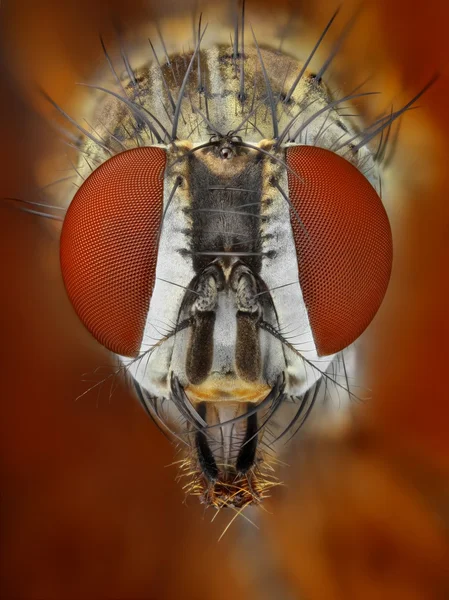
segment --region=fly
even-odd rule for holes
[[[120,358],[142,404],[158,426],[182,445],[181,475],[188,478],[185,489],[216,509],[231,506],[239,508],[261,502],[279,482],[275,475],[275,455],[303,424],[315,405],[336,389],[351,395],[343,352],[362,334],[377,312],[388,286],[392,261],[392,240],[389,222],[381,200],[381,170],[393,124],[410,108],[434,80],[405,105],[362,128],[340,111],[346,103],[375,94],[359,86],[346,95],[335,95],[325,83],[326,73],[350,27],[349,23],[317,73],[309,67],[338,14],[333,14],[308,57],[301,60],[260,44],[253,29],[249,37],[243,2],[231,43],[209,39],[201,18],[193,51],[159,56],[157,46],[151,42],[152,61],[135,70],[127,59],[125,75],[118,75],[103,38],[101,44],[111,74],[98,85],[85,84],[101,98],[93,116],[93,126],[87,129],[50,99],[55,108],[77,131],[79,186],[64,218],[52,213],[48,205],[28,203],[27,211],[63,221],[61,240],[61,267],[67,293],[80,319],[98,341]],[[375,138],[381,141],[374,150],[370,146]]]

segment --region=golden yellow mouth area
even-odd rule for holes
[[[185,387],[185,392],[192,403],[207,402],[227,402],[250,403],[257,404],[267,396],[271,389],[268,385],[262,382],[246,382],[236,377],[224,376],[211,376],[204,382],[198,385],[189,385]]]

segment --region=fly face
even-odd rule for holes
[[[165,320],[176,323],[176,333],[163,344],[163,352],[155,352],[148,360],[129,368],[139,383],[142,398],[157,415],[163,397],[169,420],[176,420],[176,411],[184,421],[181,431],[195,452],[186,459],[184,470],[194,474],[188,487],[206,502],[219,506],[230,504],[240,506],[261,499],[274,484],[259,448],[265,423],[283,402],[288,363],[281,341],[262,327],[278,328],[278,318],[270,291],[271,277],[264,280],[262,273],[271,272],[270,262],[279,260],[272,242],[282,243],[278,211],[273,209],[274,198],[272,178],[276,169],[259,149],[243,147],[241,139],[215,136],[208,147],[196,151],[186,143],[174,144],[168,151],[166,173],[166,187],[169,191],[182,178],[183,194],[172,198],[162,226],[161,247],[167,239],[165,261],[160,255],[152,300],[158,316],[166,306]],[[186,221],[180,233],[184,237],[179,248],[170,245],[181,214]],[[302,361],[298,360],[293,370],[303,386],[310,385]],[[297,274],[282,252],[285,272],[297,280]],[[182,280],[179,266],[184,260],[192,270]],[[179,299],[171,306],[166,295],[174,287]],[[299,285],[295,284],[297,306],[303,305]],[[154,376],[155,372],[163,375],[158,381]],[[273,218],[279,225],[269,225]],[[290,231],[289,244],[294,244]],[[147,331],[153,326],[149,320]]]
[[[385,212],[375,189],[358,168],[363,165],[376,185],[378,174],[374,158],[364,144],[354,151],[351,141],[360,134],[334,110],[355,95],[333,99],[324,84],[302,64],[278,52],[246,46],[244,56],[233,47],[213,46],[201,50],[202,34],[194,52],[186,56],[174,55],[166,65],[154,63],[129,85],[113,111],[109,93],[101,117],[111,155],[82,184],[67,212],[61,239],[61,264],[67,291],[81,319],[98,341],[120,356],[144,406],[159,425],[169,430],[186,450],[182,471],[189,479],[185,488],[213,506],[244,506],[261,500],[275,484],[267,448],[274,449],[281,438],[302,424],[318,398],[326,396],[329,379],[339,386],[337,377],[330,375],[336,356],[362,333],[377,311],[387,287],[391,266],[391,233]],[[98,155],[95,141],[90,140],[83,150]],[[135,148],[126,133],[131,128],[138,142]]]

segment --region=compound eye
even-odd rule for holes
[[[291,221],[298,262],[299,279],[318,355],[329,355],[340,351],[350,345],[367,327],[376,313],[386,292],[392,267],[392,239],[389,221],[382,203],[375,190],[363,175],[352,164],[329,150],[308,146],[296,146],[286,149],[286,163],[297,175],[287,170],[289,198],[300,219],[291,210]]]
[[[68,295],[80,319],[96,339],[111,351],[121,355],[134,356],[139,352],[155,276],[157,257],[157,248],[163,205],[163,178],[166,161],[165,149],[153,147],[143,147],[126,151],[109,159],[94,171],[81,186],[69,207],[62,229],[60,248],[60,255],[62,274]]]

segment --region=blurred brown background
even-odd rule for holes
[[[449,257],[448,104],[449,8],[445,0],[429,0],[421,4],[401,0],[378,0],[367,4],[367,13],[342,51],[362,80],[369,64],[387,85],[415,93],[437,69],[441,79],[421,101],[401,131],[402,146],[413,145],[416,131],[425,126],[434,158],[432,175],[407,188],[399,221],[401,232],[390,294],[371,332],[372,345],[368,357],[374,399],[362,409],[357,427],[352,434],[312,445],[303,464],[289,471],[289,488],[272,501],[261,530],[273,574],[273,588],[259,589],[264,579],[234,529],[217,545],[225,520],[211,521],[193,498],[184,506],[181,487],[175,483],[174,452],[119,381],[113,395],[108,384],[74,401],[98,375],[94,369],[109,367],[109,357],[80,325],[67,300],[59,274],[57,228],[3,206],[0,211],[2,291],[0,301],[2,387],[0,433],[1,455],[0,597],[32,599],[113,598],[275,598],[276,582],[286,586],[294,597],[319,598],[448,598],[447,473],[449,466],[449,398],[447,377],[449,326]],[[131,26],[162,11],[181,11],[183,3],[167,2],[162,8],[145,1],[3,1],[0,10],[1,41],[0,118],[0,195],[35,198],[35,164],[57,142],[39,112],[46,113],[33,94],[38,83],[63,105],[70,103],[75,81],[86,80],[100,60],[98,30],[107,30],[112,16]],[[322,27],[337,2],[266,2],[249,0],[248,7],[304,14],[311,24]]]

